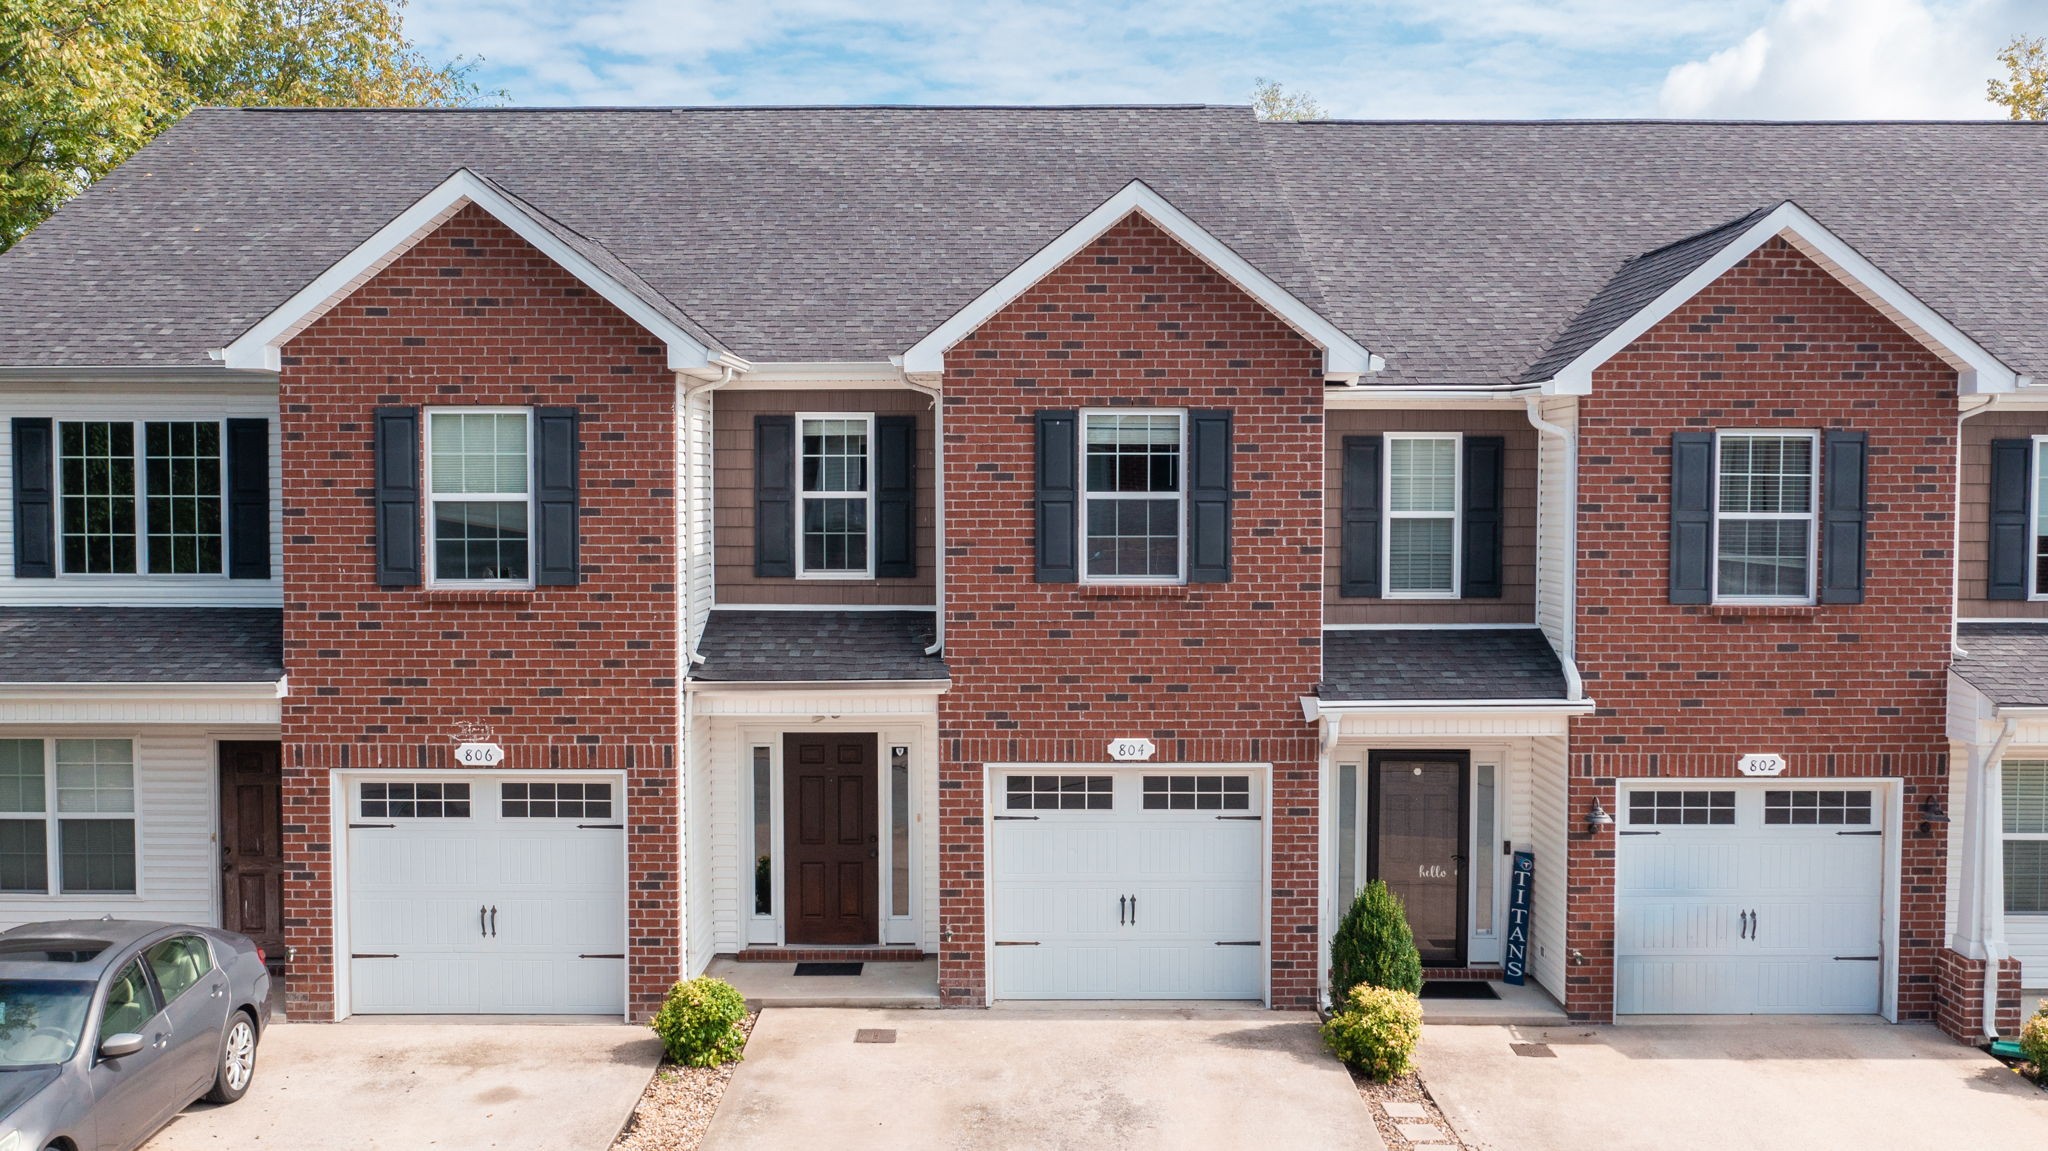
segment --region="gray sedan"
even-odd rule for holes
[[[190,1103],[202,1097],[222,1104],[240,1099],[252,1082],[258,1038],[269,1021],[270,977],[260,951],[245,937],[215,929],[109,919],[31,924],[0,933],[0,1151],[131,1151]]]

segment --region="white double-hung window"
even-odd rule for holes
[[[57,425],[60,561],[64,574],[220,575],[223,571],[223,438],[221,421],[59,421]]]
[[[526,409],[463,409],[428,410],[426,439],[430,574],[433,583],[525,586],[531,584],[532,488],[530,411]]]
[[[814,578],[869,578],[873,574],[870,525],[873,521],[874,499],[872,456],[873,420],[869,414],[804,414],[798,416],[798,462],[799,539],[797,575]]]
[[[1390,598],[1449,598],[1459,595],[1460,544],[1459,513],[1461,438],[1458,434],[1387,433],[1385,457],[1384,595]]]
[[[1084,557],[1083,579],[1091,581],[1177,583],[1185,577],[1185,414],[1179,411],[1084,412],[1082,476]]]
[[[2005,761],[2001,769],[2005,912],[2010,915],[2048,916],[2048,760],[2024,761]]]
[[[1810,603],[1814,601],[1818,499],[1817,434],[1805,431],[1723,431],[1717,435],[1714,599],[1718,602],[1757,603]]]
[[[137,890],[136,781],[132,741],[124,739],[0,739],[0,892],[28,894],[131,894]]]

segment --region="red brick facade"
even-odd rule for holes
[[[1984,1016],[1985,976],[1990,967],[1989,960],[1971,958],[1945,947],[1936,956],[1935,1021],[1943,1032],[1964,1043],[1979,1043],[1985,1038]],[[2023,1003],[2022,964],[2018,958],[2008,957],[1998,961],[1997,1007],[1994,1019],[1996,1036],[2014,1038],[2024,1022],[2027,1004]]]
[[[1605,1020],[1614,1005],[1614,831],[1584,832],[1594,803],[1618,813],[1615,780],[1624,777],[1730,777],[1740,753],[1782,753],[1788,777],[1885,777],[1903,779],[1903,906],[1899,910],[1899,1015],[1905,1019],[1933,1018],[1938,955],[1943,946],[1946,828],[1923,830],[1915,813],[1927,798],[1946,806],[1945,677],[1952,617],[1956,432],[1955,372],[1783,240],[1774,239],[1596,371],[1592,395],[1581,402],[1578,660],[1598,713],[1573,722],[1570,738],[1568,924],[1567,1008],[1576,1019]],[[1863,604],[1763,609],[1672,605],[1668,597],[1671,436],[1674,431],[1746,428],[1859,429],[1869,432],[1867,583]]]
[[[1315,741],[1297,702],[1319,679],[1322,530],[1322,368],[1320,351],[1148,221],[1135,216],[1120,223],[997,314],[948,353],[945,392],[947,551],[947,656],[954,687],[940,699],[941,995],[952,1004],[985,1002],[984,765],[1007,762],[1104,762],[1112,738],[1144,736],[1158,744],[1157,762],[1253,762],[1273,764],[1272,1002],[1276,1007],[1312,1006],[1317,977],[1317,790]],[[1229,583],[1140,590],[1034,581],[1034,414],[1037,410],[1109,407],[1226,408],[1234,411],[1233,577]]]
[[[677,635],[674,379],[654,338],[496,221],[469,206],[286,345],[280,385],[285,531],[285,649],[291,693],[283,705],[289,1011],[297,1018],[329,1018],[335,1006],[330,768],[451,768],[455,728],[465,720],[486,724],[506,751],[505,768],[616,769],[628,774],[629,1000],[634,1015],[646,1015],[680,969],[677,743]],[[379,405],[574,405],[580,414],[581,585],[488,593],[379,588],[373,567],[372,410]]]

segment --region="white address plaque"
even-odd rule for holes
[[[1737,767],[1741,774],[1752,777],[1765,777],[1776,776],[1782,773],[1786,766],[1783,757],[1775,754],[1752,754],[1743,756],[1738,760]]]
[[[1108,748],[1111,758],[1118,761],[1141,761],[1150,760],[1156,753],[1156,747],[1149,739],[1139,738],[1125,738],[1111,741]]]
[[[470,767],[487,767],[496,766],[504,761],[504,749],[495,743],[470,742],[459,744],[455,750],[455,757],[459,765]]]

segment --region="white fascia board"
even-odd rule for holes
[[[569,247],[527,213],[468,170],[459,169],[216,354],[228,369],[276,372],[280,369],[280,347],[439,227],[466,205],[477,205],[666,344],[670,370],[691,371],[714,366],[711,350],[650,307],[645,301]]]
[[[796,390],[844,387],[877,388],[906,388],[911,387],[901,366],[890,361],[796,362],[764,362],[753,363],[746,373],[734,379],[727,387],[732,390]]]
[[[1405,714],[1534,715],[1550,714],[1563,715],[1592,713],[1597,704],[1588,699],[1576,701],[1550,700],[1350,701],[1318,701],[1318,712],[1325,716]]]
[[[2012,392],[2023,378],[1794,203],[1787,201],[1746,230],[1743,234],[1616,329],[1542,383],[1544,395],[1589,395],[1594,371],[1774,237],[1782,236],[1958,370],[1961,395]]]
[[[805,691],[825,695],[896,694],[911,695],[938,695],[950,690],[951,680],[870,680],[804,681],[710,681],[690,679],[684,682],[685,692],[711,694],[763,692],[770,693]]]
[[[1325,388],[1325,408],[1331,410],[1373,410],[1423,408],[1483,409],[1521,412],[1526,408],[1527,397],[1542,393],[1539,385],[1444,387],[1385,387],[1373,385]]]
[[[1133,180],[906,351],[902,357],[902,371],[914,377],[943,374],[945,352],[1007,305],[1130,214],[1137,213],[1152,221],[1218,272],[1324,350],[1326,378],[1348,380],[1383,369],[1383,362],[1200,226],[1141,181]]]

